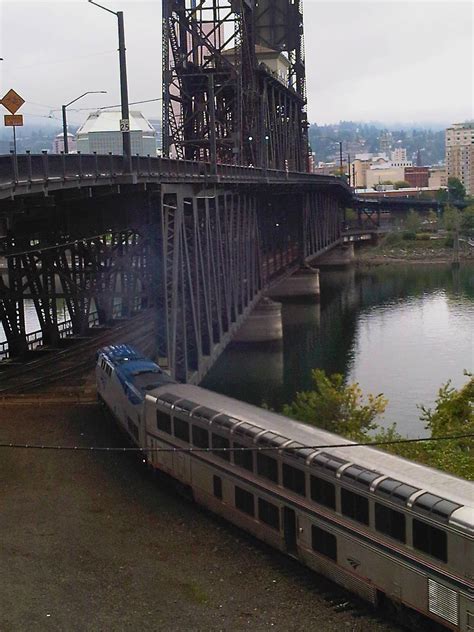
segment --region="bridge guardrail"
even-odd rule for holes
[[[252,182],[258,183],[275,182],[325,182],[340,185],[350,194],[350,188],[342,181],[336,178],[300,172],[282,171],[247,166],[219,164],[215,168],[209,163],[163,157],[141,156],[137,155],[132,157],[132,174],[123,174],[123,157],[119,155],[105,154],[49,154],[45,151],[40,154],[13,154],[0,156],[0,189],[14,190],[25,186],[42,185],[46,186],[53,182],[88,181],[98,181],[102,179],[118,179],[132,175],[140,179],[189,181],[211,179],[217,177],[219,181]]]

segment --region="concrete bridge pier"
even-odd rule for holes
[[[325,253],[320,257],[318,257],[316,261],[318,266],[325,267],[344,267],[352,265],[355,259],[354,244],[352,243],[348,243],[337,247]]]
[[[276,285],[267,291],[267,295],[271,298],[289,302],[306,301],[318,302],[320,298],[320,282],[319,269],[307,265],[303,265],[292,275],[285,278]]]
[[[282,309],[282,304],[274,301],[267,297],[264,297],[250,314],[234,338],[234,342],[241,343],[264,343],[277,342],[283,340]]]

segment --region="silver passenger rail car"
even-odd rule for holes
[[[140,387],[143,400],[140,413],[139,444],[151,449],[147,456],[151,466],[167,473],[192,490],[194,500],[374,604],[389,600],[414,610],[452,630],[474,632],[474,487],[472,483],[369,447],[359,447],[339,436],[206,390],[195,386],[174,383],[160,373],[150,375],[149,384]],[[122,384],[106,401],[122,427],[126,427],[127,394]],[[346,443],[346,447],[323,447]]]

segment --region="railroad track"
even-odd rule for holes
[[[7,368],[0,372],[0,396],[27,393],[43,387],[56,385],[60,389],[83,386],[84,378],[95,366],[95,355],[98,348],[118,342],[127,342],[135,346],[144,352],[151,352],[153,348],[155,315],[152,309],[141,312],[134,317],[80,341],[68,348],[47,353],[38,358],[24,364]]]

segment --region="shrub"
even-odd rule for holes
[[[416,240],[417,237],[416,232],[412,231],[404,231],[403,234],[403,239],[407,241],[412,241]]]
[[[444,243],[445,247],[452,248],[454,247],[454,239],[453,235],[449,235],[445,238]]]
[[[431,237],[430,233],[417,233],[416,236],[416,240],[419,241],[427,241],[431,239]]]
[[[384,240],[384,244],[390,246],[399,244],[402,240],[402,234],[398,232],[391,232],[386,235],[386,236]]]

